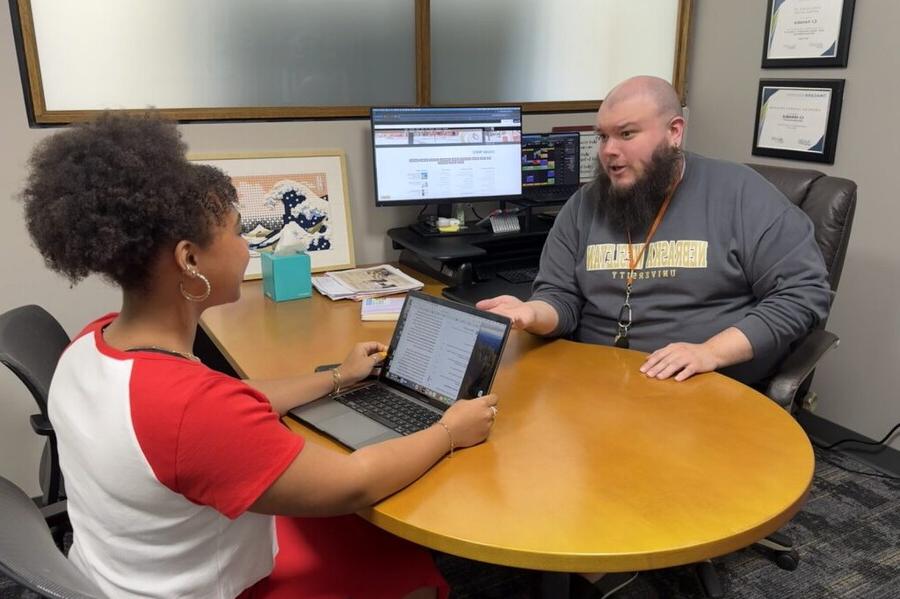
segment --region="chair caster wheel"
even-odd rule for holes
[[[791,551],[778,553],[774,560],[776,565],[783,570],[792,571],[796,570],[799,564],[799,555],[796,551],[792,550]]]

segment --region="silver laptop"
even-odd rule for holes
[[[479,397],[489,392],[497,371],[510,328],[507,318],[444,299],[410,291],[405,302],[389,346],[388,354],[377,379],[291,410],[289,415],[353,449],[416,432],[434,424],[457,399]]]

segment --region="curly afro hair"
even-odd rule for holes
[[[30,171],[22,194],[28,231],[49,268],[66,276],[73,284],[93,273],[101,274],[126,289],[144,289],[149,283],[150,271],[161,250],[185,238],[205,247],[211,240],[214,226],[223,224],[237,198],[229,177],[216,168],[191,164],[185,157],[186,148],[174,123],[160,119],[154,113],[132,116],[106,112],[92,122],[81,124],[47,138],[37,145],[29,161]]]

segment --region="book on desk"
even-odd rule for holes
[[[405,301],[405,296],[392,296],[390,297],[376,297],[366,298],[362,300],[360,308],[362,321],[397,321],[402,310],[403,305]]]

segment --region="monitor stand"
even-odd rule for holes
[[[491,229],[478,225],[483,221],[467,221],[460,224],[459,229],[455,231],[445,232],[440,231],[437,226],[437,218],[454,218],[454,204],[437,204],[437,214],[427,220],[417,222],[409,226],[411,230],[424,237],[445,237],[482,234],[489,233]]]
[[[468,221],[468,222],[460,227],[457,231],[447,232],[442,232],[434,225],[425,221],[419,222],[409,225],[410,229],[419,235],[425,237],[446,237],[470,235],[483,234],[490,233],[490,229],[477,225],[477,221]]]

